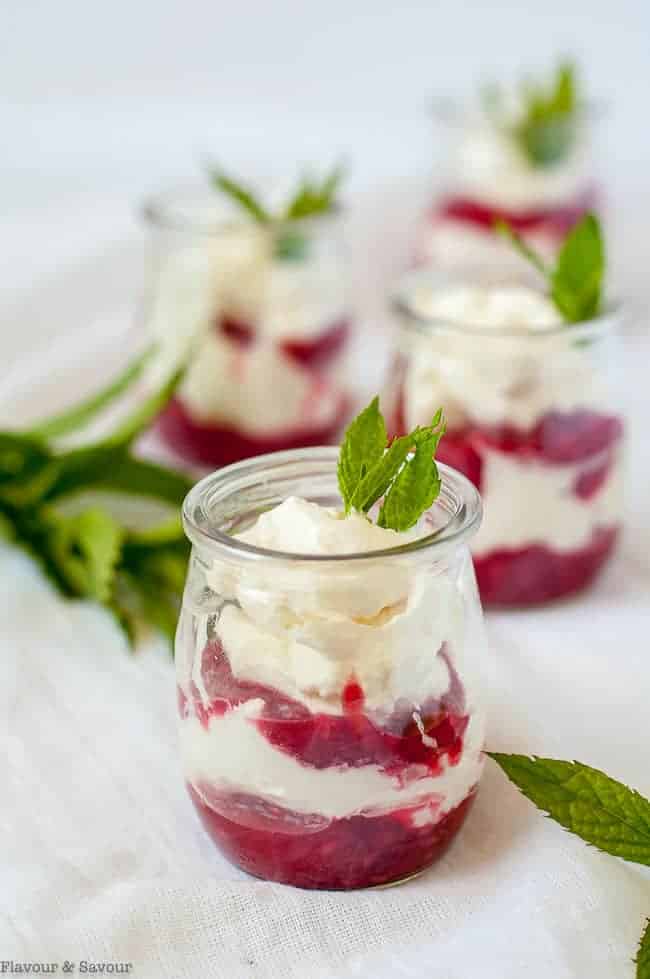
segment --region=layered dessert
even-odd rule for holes
[[[151,332],[170,358],[190,360],[183,384],[160,418],[160,431],[171,446],[189,461],[218,466],[262,452],[332,441],[339,433],[346,404],[340,377],[341,360],[350,328],[347,292],[332,185],[329,197],[303,203],[294,217],[292,209],[302,188],[283,210],[256,217],[233,193],[241,188],[228,179],[231,208],[197,226],[196,217],[185,216],[186,227],[159,254],[150,313]],[[166,218],[157,212],[158,224]]]
[[[448,267],[512,267],[512,254],[494,234],[495,221],[506,221],[543,255],[552,256],[572,226],[597,203],[585,106],[579,98],[573,67],[561,64],[548,87],[527,82],[516,89],[488,87],[477,104],[464,111],[440,105],[439,120],[453,132],[455,141],[446,188],[424,219],[416,259]]]
[[[605,314],[593,324],[567,324],[549,297],[524,285],[486,287],[456,283],[449,286],[415,285],[406,302],[420,325],[412,330],[407,353],[400,354],[395,371],[394,430],[399,433],[426,419],[433,405],[444,404],[449,427],[438,457],[466,474],[481,491],[486,518],[471,545],[482,601],[492,605],[524,605],[542,603],[581,590],[592,580],[614,548],[621,520],[623,422],[612,408],[603,369],[603,346],[613,323]]]
[[[482,647],[473,625],[478,608],[470,561],[463,544],[450,547],[438,560],[427,552],[436,517],[429,509],[406,532],[378,525],[364,512],[326,503],[322,493],[336,467],[336,456],[327,454],[327,469],[318,468],[318,455],[295,453],[294,487],[317,489],[320,501],[291,495],[250,518],[232,514],[237,501],[222,504],[235,533],[228,536],[223,560],[200,544],[187,588],[176,653],[182,760],[190,794],[205,828],[228,859],[255,876],[301,887],[343,889],[372,886],[402,880],[424,869],[444,852],[470,809],[481,773],[485,718],[480,689]],[[272,456],[257,463],[266,488],[275,478]],[[246,472],[232,466],[239,493],[247,499]],[[287,453],[278,456],[278,473],[286,487]],[[470,497],[465,511],[475,520],[478,503]],[[205,499],[219,492],[210,484]]]

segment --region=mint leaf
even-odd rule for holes
[[[419,518],[432,504],[440,493],[441,481],[437,467],[433,459],[444,430],[444,425],[440,430],[429,435],[417,442],[413,457],[402,468],[396,476],[385,497],[379,513],[378,522],[380,526],[398,531],[404,531],[416,524]]]
[[[438,411],[430,426],[416,429],[407,435],[394,439],[386,450],[386,426],[380,411],[378,398],[374,398],[370,405],[357,416],[347,429],[340,451],[338,467],[339,488],[348,514],[351,508],[366,514],[381,496],[385,497],[379,516],[379,525],[398,530],[408,529],[431,504],[440,491],[440,479],[433,457],[444,431],[442,411]]]
[[[111,435],[101,441],[99,445],[128,447],[148,428],[173,395],[185,372],[185,363],[163,382],[160,388],[149,395],[115,430]]]
[[[40,499],[57,479],[59,469],[59,465],[43,442],[32,436],[8,432],[0,432],[0,500],[12,506],[24,506]]]
[[[47,500],[53,500],[86,489],[122,491],[138,496],[153,497],[179,506],[193,484],[191,480],[179,472],[133,457],[123,447],[110,445],[91,446],[69,452],[58,457],[58,474],[44,495]]]
[[[650,802],[638,793],[600,771],[580,763],[521,755],[487,752],[527,798],[568,830],[603,851],[628,861],[650,866]]]
[[[71,593],[95,599],[101,602],[108,601],[111,595],[115,570],[123,537],[123,530],[117,522],[104,511],[98,508],[92,508],[72,517],[63,517],[59,515],[50,514],[51,526],[47,548],[50,561],[56,566],[61,577],[66,583]]]
[[[152,346],[130,364],[120,375],[94,395],[59,414],[33,427],[26,434],[34,438],[47,439],[61,436],[86,425],[102,410],[123,393],[140,377],[145,366],[154,351]]]
[[[551,275],[551,295],[558,309],[568,322],[581,322],[592,318],[599,313],[605,265],[604,245],[600,225],[594,214],[587,214],[572,230],[566,238],[560,251],[555,269]]]
[[[408,455],[415,448],[414,437],[415,432],[408,435],[394,439],[388,449],[382,457],[359,482],[352,499],[352,506],[359,511],[367,512],[381,496],[385,494],[393,480],[403,465]]]
[[[210,174],[211,180],[214,186],[232,199],[259,224],[269,224],[272,220],[271,216],[250,189],[230,177],[220,170],[211,169]]]
[[[637,979],[650,979],[650,919],[646,922],[646,926],[640,942],[636,958],[636,975]]]
[[[276,237],[274,251],[274,256],[280,260],[289,261],[304,261],[309,253],[309,239],[305,234],[291,230],[280,230]]]
[[[541,258],[508,223],[500,219],[494,223],[495,230],[508,239],[516,249],[548,282],[552,300],[566,322],[573,323],[587,321],[600,313],[605,264],[605,254],[603,237],[600,223],[594,214],[590,213],[582,218],[567,235],[561,248],[554,268],[549,269]]]
[[[285,220],[299,220],[323,214],[333,209],[336,195],[345,172],[344,167],[339,163],[321,182],[306,176],[287,205],[284,216]]]
[[[556,165],[568,155],[575,141],[577,129],[577,112],[578,104],[574,66],[568,62],[559,66],[551,89],[546,91],[530,83],[523,86],[524,113],[520,122],[514,127],[512,134],[520,149],[533,166],[548,167]]]
[[[346,431],[340,449],[338,467],[338,482],[346,513],[351,510],[356,489],[370,469],[382,458],[387,441],[386,425],[379,409],[379,398],[375,397],[367,407],[351,422]]]

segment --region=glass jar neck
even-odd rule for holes
[[[342,503],[337,484],[338,449],[333,446],[276,453],[233,465],[208,476],[198,483],[186,498],[183,510],[184,526],[191,541],[207,560],[235,563],[268,562],[278,565],[329,569],[344,566],[348,572],[355,567],[361,572],[365,562],[429,562],[447,559],[468,541],[479,528],[482,512],[480,498],[476,489],[465,477],[447,466],[439,465],[442,480],[441,491],[433,505],[422,517],[417,528],[423,534],[413,539],[410,535],[403,544],[383,550],[349,554],[299,554],[256,547],[239,540],[238,535],[251,526],[259,516],[293,495],[341,511]]]

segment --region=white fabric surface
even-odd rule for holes
[[[131,961],[136,979],[391,977],[530,979],[624,979],[633,975],[632,956],[650,906],[650,883],[642,871],[595,852],[544,818],[489,764],[477,804],[454,848],[433,871],[399,888],[348,894],[309,893],[251,880],[225,862],[205,836],[185,794],[177,758],[173,666],[162,645],[152,644],[131,657],[113,623],[92,605],[62,603],[22,554],[4,548],[0,553],[0,783],[4,788],[0,813],[0,959]],[[626,339],[624,396],[631,423],[629,525],[619,554],[595,589],[582,599],[540,611],[490,615],[491,747],[578,759],[602,768],[650,795],[648,755],[650,539],[647,367],[650,339],[629,332]],[[16,423],[88,385],[122,348],[117,339],[125,321],[118,304],[67,340],[39,352],[38,340],[57,333],[51,321],[33,337],[10,336],[15,354],[32,346],[31,359],[4,376],[0,423]],[[67,263],[61,273],[80,311],[101,280],[99,259],[76,271]],[[12,296],[9,309],[47,311],[55,291],[54,277],[36,294]],[[85,240],[69,217],[60,249],[80,256]],[[375,381],[382,359],[366,339],[363,349],[369,384]],[[638,264],[639,295],[645,288]]]

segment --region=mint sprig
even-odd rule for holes
[[[604,241],[600,222],[592,212],[582,218],[566,236],[554,266],[549,268],[544,261],[506,221],[498,220],[495,224],[495,229],[509,240],[515,248],[547,280],[550,295],[556,307],[565,320],[570,323],[583,322],[596,316],[601,312],[605,261]]]
[[[650,801],[637,792],[602,772],[578,762],[495,752],[487,752],[519,790],[539,808],[566,829],[602,851],[628,861],[650,867]],[[642,936],[635,961],[637,979],[650,979],[650,922],[648,922]]]
[[[522,87],[524,110],[522,118],[512,130],[512,135],[520,149],[531,164],[537,167],[552,167],[567,157],[575,142],[577,130],[578,99],[575,66],[568,61],[559,65],[552,83],[548,90],[528,81]]]
[[[277,213],[273,214],[251,188],[228,175],[219,168],[212,167],[209,172],[212,185],[231,199],[259,225],[271,227],[274,238],[274,256],[283,261],[300,261],[305,259],[309,252],[309,241],[305,232],[292,227],[293,223],[330,213],[335,207],[338,191],[345,172],[342,165],[338,164],[320,179],[312,175],[304,176],[284,206]]]
[[[100,441],[64,452],[57,447],[57,437],[84,427],[139,377],[145,360],[139,357],[122,375],[89,399],[33,427],[28,433],[0,431],[0,529],[2,536],[31,554],[64,597],[95,599],[114,615],[132,640],[141,624],[150,624],[172,637],[178,613],[189,548],[177,515],[172,522],[137,533],[104,506],[76,506],[76,496],[89,490],[148,497],[177,508],[193,484],[180,472],[139,459],[132,454],[132,445],[171,396],[183,373],[179,370]]]
[[[626,860],[650,866],[650,802],[638,793],[600,771],[580,763],[520,755],[488,753],[527,798],[567,829],[603,851]]]
[[[414,526],[423,512],[430,507],[440,492],[440,479],[434,456],[445,429],[442,411],[438,411],[429,426],[420,427],[388,444],[385,421],[379,409],[379,400],[376,396],[367,407],[355,418],[346,431],[340,450],[338,469],[338,482],[346,514],[353,510],[366,514],[379,499],[383,497],[377,521],[381,527],[402,531]]]

